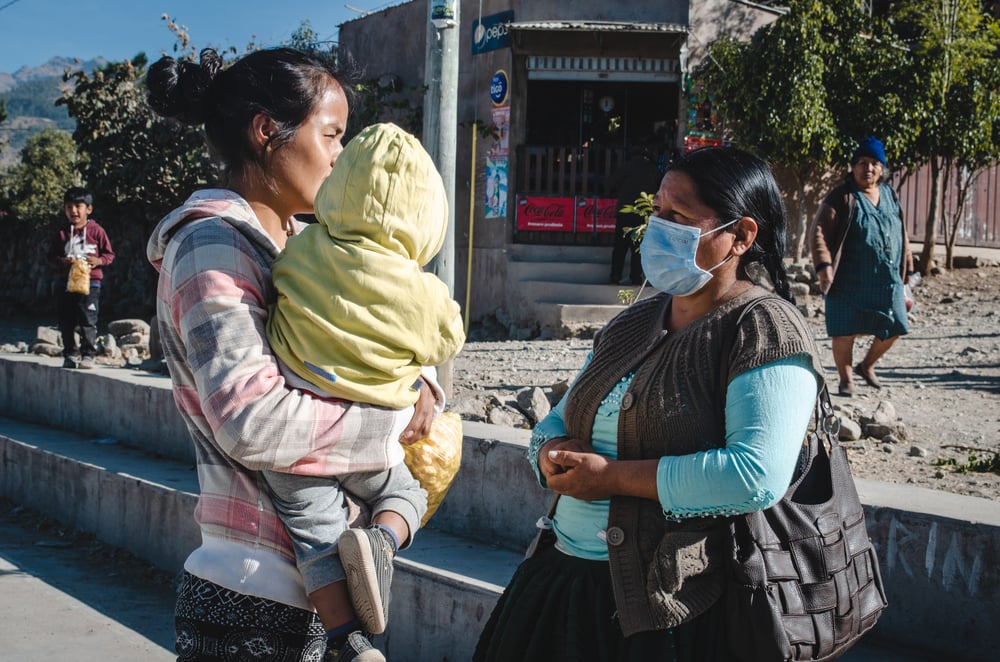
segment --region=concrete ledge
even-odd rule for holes
[[[185,426],[176,409],[168,377],[122,368],[100,367],[90,370],[61,369],[62,359],[20,354],[0,355],[0,415],[40,423],[99,437],[110,437],[145,451],[194,464],[194,451]]]
[[[0,495],[57,519],[68,526],[95,536],[171,572],[179,571],[187,555],[201,542],[201,534],[193,518],[198,486],[193,467],[163,459],[153,460],[140,452],[118,445],[97,444],[78,435],[7,419],[0,419],[0,459],[3,469],[0,485]]]
[[[948,659],[995,660],[1000,624],[1000,504],[990,500],[913,487],[858,479],[856,483],[865,509],[869,533],[877,550],[889,605],[873,633],[882,638],[898,641],[926,650],[938,651]]]

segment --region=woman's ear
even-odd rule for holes
[[[259,150],[266,148],[270,143],[272,138],[277,132],[277,126],[271,117],[263,113],[259,113],[253,117],[251,125],[251,142]]]
[[[738,220],[734,227],[735,238],[732,250],[735,255],[741,256],[748,251],[756,239],[758,232],[758,226],[755,220],[747,215]]]

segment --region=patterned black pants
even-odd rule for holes
[[[234,592],[185,572],[179,592],[175,610],[176,648],[178,662],[209,661],[240,662],[322,662],[326,649],[326,636],[322,624],[314,613],[291,606]]]

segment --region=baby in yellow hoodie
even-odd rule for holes
[[[335,617],[324,618],[324,591],[344,579],[362,630],[377,634],[385,629],[393,558],[400,542],[387,526],[349,530],[343,492],[369,505],[373,519],[387,510],[405,519],[412,538],[426,509],[426,495],[404,464],[399,435],[409,420],[423,382],[423,367],[439,365],[455,356],[466,340],[459,308],[443,281],[421,269],[444,244],[448,215],[445,187],[434,163],[417,139],[394,124],[377,124],[364,129],[348,143],[317,195],[315,209],[318,221],[287,241],[286,249],[274,260],[272,275],[279,297],[268,318],[267,336],[289,382],[323,397],[330,396],[381,408],[395,414],[396,428],[378,447],[357,449],[343,467],[289,467],[289,473],[264,472],[277,509],[294,543],[298,566],[317,611],[327,628]],[[331,639],[349,633],[349,626],[330,631]]]

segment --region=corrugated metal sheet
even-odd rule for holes
[[[511,30],[534,31],[566,31],[599,32],[642,33],[656,33],[683,34],[688,32],[687,26],[677,24],[663,23],[609,22],[599,21],[552,21],[514,22],[509,25]]]

